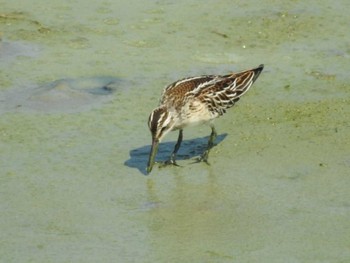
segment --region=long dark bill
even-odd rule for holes
[[[149,159],[147,167],[147,173],[150,173],[152,170],[153,166],[155,162],[154,160],[158,150],[159,141],[157,140],[153,140],[152,143],[151,151],[149,157]]]

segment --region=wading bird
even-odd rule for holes
[[[249,89],[256,80],[263,69],[263,64],[255,68],[237,73],[233,73],[226,75],[208,75],[185,78],[177,81],[167,86],[164,90],[158,107],[153,110],[148,119],[148,125],[152,135],[152,144],[146,173],[150,173],[153,167],[159,143],[169,131],[179,130],[179,134],[177,142],[169,160],[164,164],[171,164],[176,165],[176,155],[180,147],[183,137],[183,129],[190,125],[209,123],[211,130],[207,148],[201,156],[199,161],[207,162],[210,149],[213,147],[217,134],[213,124],[212,120],[224,114],[228,108],[232,107]]]

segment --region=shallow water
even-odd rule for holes
[[[350,109],[349,86],[350,47],[348,41],[348,1],[294,1],[280,5],[274,1],[232,3],[232,1],[210,1],[205,3],[194,1],[151,1],[146,4],[139,1],[90,1],[88,5],[82,1],[29,1],[22,3],[0,0],[0,57],[0,179],[1,219],[0,262],[346,262],[350,261],[350,166],[349,119]],[[193,163],[202,150],[210,131],[206,126],[184,130],[185,142],[179,153],[179,167],[154,168],[150,176],[144,176],[151,139],[146,123],[149,113],[157,104],[163,86],[183,77],[200,74],[224,73],[250,68],[265,63],[264,71],[252,88],[238,104],[216,123],[219,139],[209,158],[210,165]],[[172,132],[161,145],[157,160],[164,160],[169,155],[178,135]],[[103,95],[87,93],[85,89],[105,88],[111,79],[117,81],[114,92]],[[51,87],[63,80],[70,80],[59,95]],[[38,90],[40,96],[33,96],[32,90]]]

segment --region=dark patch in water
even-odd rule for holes
[[[100,105],[113,98],[112,94],[118,90],[123,85],[124,81],[118,78],[114,77],[100,76],[102,77],[95,77],[71,79],[63,79],[54,81],[41,86],[33,85],[29,85],[21,89],[15,88],[0,93],[0,113],[11,111],[25,111],[48,112],[77,112],[89,109]]]

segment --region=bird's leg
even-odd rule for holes
[[[215,139],[216,139],[217,135],[214,125],[209,126],[211,127],[212,131],[209,138],[207,148],[204,152],[199,159],[199,161],[203,161],[209,164],[208,161],[209,151],[210,153],[211,148],[213,148]]]
[[[175,159],[176,159],[176,156],[181,144],[183,137],[183,131],[181,128],[179,131],[179,134],[177,142],[171,155],[169,160],[165,162],[165,166],[166,165],[170,164],[178,166]]]

